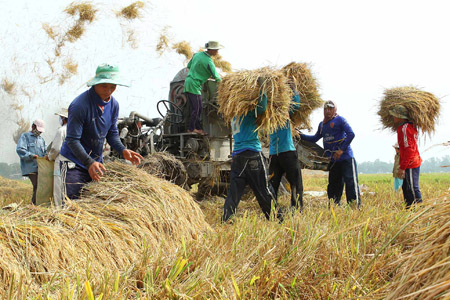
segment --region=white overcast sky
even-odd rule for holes
[[[348,120],[356,134],[352,144],[357,161],[392,161],[394,154],[392,147],[396,139],[393,133],[382,129],[376,111],[384,89],[398,86],[413,85],[430,92],[442,99],[442,113],[435,135],[419,139],[423,159],[450,154],[450,147],[430,147],[450,140],[450,120],[446,117],[450,112],[450,44],[448,33],[450,26],[450,5],[446,0],[412,1],[381,0],[375,1],[350,0],[284,1],[248,0],[244,1],[182,0],[158,0],[146,2],[143,19],[131,22],[118,19],[114,13],[134,1],[92,1],[98,10],[97,19],[88,26],[82,38],[74,43],[67,43],[63,48],[62,55],[55,60],[56,73],[51,73],[45,61],[54,58],[54,42],[50,40],[42,29],[42,23],[47,23],[62,31],[74,22],[62,12],[72,1],[62,0],[18,1],[0,0],[0,80],[6,79],[16,83],[16,95],[9,95],[0,89],[0,123],[3,130],[0,145],[0,162],[18,162],[12,135],[16,127],[17,112],[9,107],[11,103],[25,105],[21,115],[27,119],[43,118],[47,124],[46,141],[51,142],[57,127],[57,117],[52,114],[86,89],[84,84],[94,75],[96,66],[104,62],[117,63],[126,77],[133,83],[131,88],[118,87],[115,95],[121,106],[120,116],[127,116],[133,109],[154,118],[158,115],[155,106],[158,100],[167,98],[169,83],[179,69],[185,66],[184,58],[172,51],[159,56],[154,52],[161,31],[166,25],[172,42],[187,40],[195,50],[209,40],[218,40],[226,47],[219,52],[236,69],[253,69],[265,66],[282,66],[292,61],[311,63],[312,69],[320,83],[322,98],[334,100],[338,105],[338,112]],[[78,63],[78,73],[61,85],[55,77],[67,59]],[[126,32],[131,29],[135,31],[138,48],[131,48],[126,39]],[[318,109],[313,115],[314,133],[322,117],[322,110]],[[53,80],[42,82],[46,76]]]

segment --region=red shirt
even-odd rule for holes
[[[411,123],[406,122],[397,128],[397,136],[400,153],[400,157],[399,168],[402,170],[420,167],[422,161],[418,151],[417,140],[417,130],[415,126]]]

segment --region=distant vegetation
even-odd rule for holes
[[[442,158],[431,158],[424,161],[421,166],[421,173],[431,173],[450,172],[450,167],[443,167],[450,165],[450,157],[448,155]],[[358,172],[364,174],[387,173],[391,173],[393,168],[393,163],[389,163],[381,161],[378,159],[372,162],[366,162],[358,163]]]

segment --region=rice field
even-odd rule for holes
[[[326,196],[304,193],[305,212],[288,212],[283,224],[265,219],[252,195],[240,202],[238,214],[231,225],[219,223],[224,198],[212,197],[196,204],[201,210],[189,208],[192,201],[191,196],[174,185],[170,188],[156,178],[145,187],[127,180],[117,181],[116,198],[111,209],[106,191],[113,189],[113,181],[104,182],[105,191],[100,191],[101,185],[94,186],[98,204],[92,194],[87,203],[81,202],[71,214],[76,225],[84,227],[80,232],[87,237],[78,237],[87,244],[69,246],[80,250],[73,266],[54,270],[53,265],[47,265],[47,271],[34,271],[32,266],[44,263],[22,258],[26,272],[9,272],[20,267],[11,263],[13,258],[28,255],[13,251],[8,261],[4,250],[17,242],[16,249],[31,251],[46,247],[51,253],[66,241],[55,233],[52,245],[38,245],[41,228],[24,229],[27,222],[51,213],[25,205],[31,194],[31,186],[8,182],[9,186],[29,193],[13,195],[2,187],[0,191],[0,202],[2,207],[10,203],[23,201],[18,208],[2,210],[0,214],[1,241],[0,248],[0,298],[5,299],[448,299],[450,295],[449,239],[450,193],[450,173],[421,174],[421,190],[425,201],[423,206],[407,211],[403,209],[401,193],[394,193],[392,175],[360,175],[363,195],[361,212],[346,206],[328,208]],[[145,223],[134,218],[135,214],[141,218],[153,214],[146,206],[133,204],[134,198],[122,197],[135,192],[143,202],[148,189],[156,197],[184,197],[176,218],[172,222],[180,226],[160,227],[160,245],[145,241]],[[303,175],[305,191],[326,191],[327,177],[323,173]],[[103,245],[101,238],[94,235],[99,229],[91,229],[81,219],[89,215],[89,222],[97,222],[109,230],[103,239],[109,241],[108,234],[117,236],[112,245]],[[114,262],[114,255],[109,265],[101,264],[89,247],[106,255],[110,248],[123,250]],[[131,231],[124,232],[121,241],[117,223],[122,219],[126,220]],[[163,200],[152,209],[168,213]],[[280,205],[287,208],[289,202],[288,196],[281,196]],[[207,230],[196,231],[204,221]],[[175,201],[170,201],[171,210],[177,208]],[[134,253],[127,253],[127,244],[133,249]],[[139,243],[133,240],[133,235],[139,235]],[[110,225],[101,218],[107,215]],[[187,234],[182,232],[201,232],[201,234]],[[143,175],[136,181],[145,181]],[[112,215],[114,210],[120,217]],[[142,226],[141,232],[135,228]]]

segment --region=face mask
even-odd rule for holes
[[[38,136],[42,133],[37,130],[38,129],[33,129],[32,132],[35,136]]]

